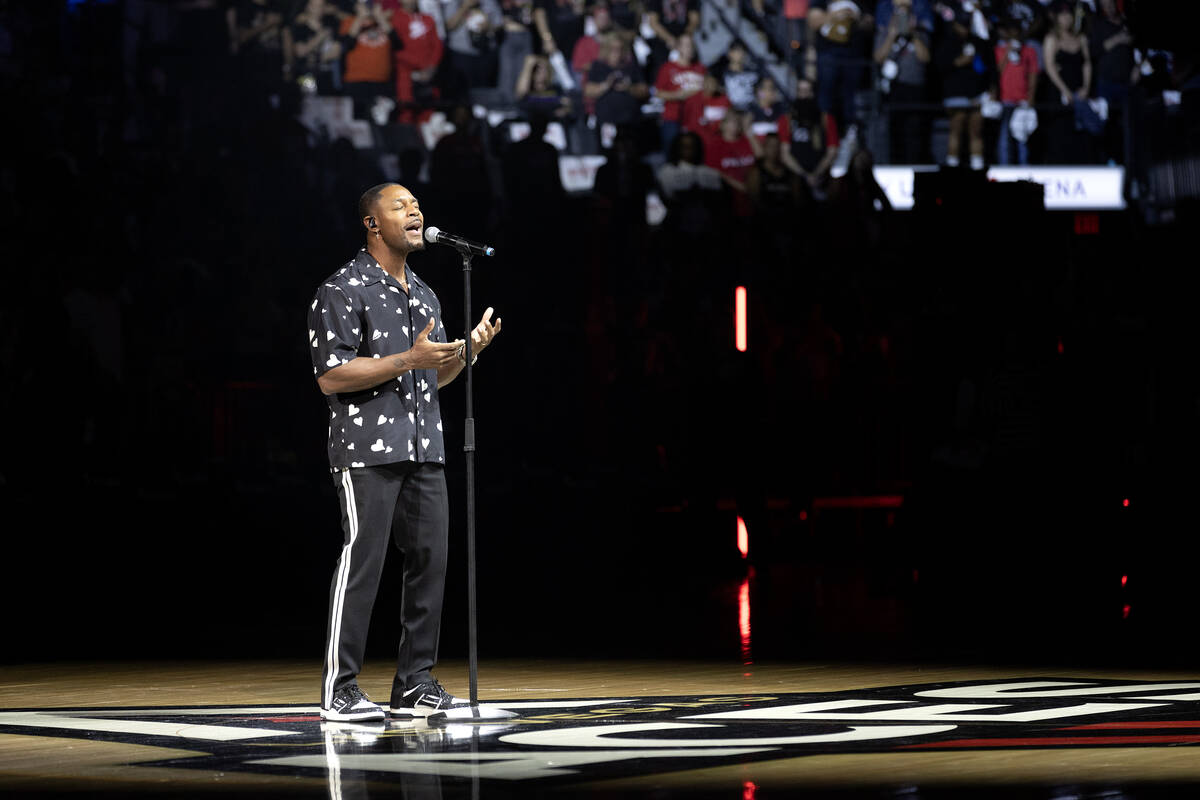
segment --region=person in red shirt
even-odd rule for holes
[[[704,136],[705,163],[720,172],[725,183],[733,192],[733,213],[740,217],[750,217],[754,209],[746,193],[746,180],[749,172],[756,160],[760,147],[755,139],[749,133],[745,114],[730,110],[721,120],[717,131]]]
[[[580,86],[583,82],[591,65],[600,56],[601,42],[604,36],[613,31],[613,24],[608,4],[603,0],[598,0],[591,8],[590,17],[595,30],[590,34],[586,32],[575,43],[571,56],[571,67]]]
[[[696,60],[696,48],[691,35],[681,35],[676,40],[677,59],[665,62],[659,70],[655,83],[656,94],[664,102],[660,130],[664,155],[669,153],[671,144],[681,127],[684,101],[701,91],[706,70],[703,64]]]
[[[1010,149],[1012,142],[1016,142],[1019,165],[1029,164],[1027,141],[1012,136],[1010,124],[1014,111],[1018,108],[1027,108],[1033,105],[1037,88],[1039,71],[1037,54],[1033,47],[1020,41],[1021,25],[1016,19],[1004,18],[998,24],[999,39],[994,49],[997,73],[997,98],[1003,105],[997,148],[997,164],[1006,165],[1011,163]]]
[[[681,125],[684,130],[702,134],[709,130],[715,130],[719,122],[731,107],[728,97],[723,93],[721,83],[713,73],[706,73],[703,78],[701,91],[692,95],[683,102],[681,114]]]
[[[435,90],[432,85],[433,78],[443,53],[443,43],[439,37],[434,18],[418,10],[418,0],[401,0],[401,7],[392,13],[392,26],[402,46],[393,53],[396,97],[401,106],[400,120],[407,122],[413,121],[418,117],[411,105],[429,106],[435,98]],[[421,113],[428,113],[428,109],[417,109]]]

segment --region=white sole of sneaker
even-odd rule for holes
[[[386,719],[386,715],[382,710],[343,714],[332,711],[328,711],[323,709],[320,714],[322,720],[340,722],[355,722],[378,721]]]
[[[419,707],[414,708],[404,707],[391,708],[389,711],[391,716],[396,717],[403,717],[422,718],[443,712],[451,708],[469,707],[464,705],[462,706],[449,706],[445,708]]]

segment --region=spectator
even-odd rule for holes
[[[514,97],[523,113],[531,120],[537,117],[562,120],[571,115],[572,108],[570,99],[554,85],[548,58],[531,54],[527,56],[514,90]]]
[[[585,33],[577,41],[572,54],[571,70],[578,86],[585,87],[586,79],[592,65],[599,57],[602,41],[608,34],[614,34],[615,30],[606,0],[599,0],[592,8],[591,17],[585,21]],[[595,114],[594,101],[584,95],[582,102],[584,113],[589,117]]]
[[[291,79],[298,81],[304,90],[326,95],[340,93],[342,89],[341,78],[341,44],[338,38],[341,21],[334,8],[324,0],[308,0],[303,10],[282,30],[285,62],[285,75]]]
[[[808,18],[809,29],[814,35],[814,44],[817,60],[817,80],[818,104],[823,113],[831,116],[839,134],[857,122],[856,95],[864,80],[867,61],[865,39],[873,26],[873,16],[864,9],[866,0],[810,0]]]
[[[1018,156],[1017,163],[1025,166],[1029,163],[1027,139],[1013,137],[1010,124],[1016,108],[1029,108],[1035,101],[1039,69],[1037,54],[1030,45],[1022,43],[1020,38],[1021,30],[1019,21],[1012,18],[1002,18],[997,25],[999,40],[995,47],[995,55],[998,87],[997,96],[1003,107],[997,144],[997,163],[1003,165],[1011,164],[1011,146],[1015,142]]]
[[[795,223],[804,195],[800,177],[784,165],[782,142],[776,133],[769,133],[762,140],[761,156],[746,174],[746,190],[755,212],[759,231],[769,237],[777,232],[790,234],[790,228]]]
[[[713,264],[720,249],[718,245],[722,236],[719,222],[729,219],[728,194],[720,172],[706,165],[702,137],[695,132],[684,130],[675,138],[666,162],[658,169],[658,183],[666,210],[662,227],[673,250],[671,263],[685,265],[687,281],[702,281],[709,276],[708,267]]]
[[[701,133],[711,128],[715,129],[717,125],[731,107],[729,99],[721,90],[721,84],[713,73],[707,71],[702,80],[701,91],[692,95],[683,103],[681,121],[681,126],[684,130]]]
[[[724,185],[721,174],[715,169],[705,164],[704,146],[700,135],[692,131],[684,130],[673,140],[666,161],[658,170],[658,181],[668,211],[664,224],[668,229],[688,237],[705,235],[711,232],[712,223],[717,217]]]
[[[441,208],[449,230],[481,229],[488,221],[488,214],[493,205],[485,145],[469,106],[460,103],[451,109],[450,118],[455,130],[439,139],[430,158],[430,182],[437,190]]]
[[[230,47],[238,77],[232,87],[242,114],[265,113],[265,92],[273,91],[284,79],[284,64],[282,26],[283,17],[273,0],[236,0],[227,6],[226,17]]]
[[[881,0],[877,13],[874,61],[881,66],[881,90],[886,96],[891,162],[903,164],[926,163],[929,137],[926,111],[921,107],[927,100],[927,66],[931,59],[930,38],[933,27],[932,11],[926,2],[915,3],[911,0]]]
[[[599,56],[601,38],[613,31],[613,24],[607,0],[598,0],[592,7],[589,19],[585,24],[584,34],[577,40],[571,55],[571,67],[581,86],[591,65]]]
[[[1081,125],[1094,114],[1087,103],[1092,75],[1092,68],[1087,39],[1078,31],[1075,4],[1059,0],[1051,6],[1051,31],[1047,34],[1043,45],[1046,73],[1063,108],[1049,114],[1046,129],[1048,162],[1064,164],[1090,161],[1094,141],[1089,134],[1080,130]]]
[[[645,21],[655,36],[649,41],[650,49],[648,69],[656,80],[658,69],[668,62],[669,55],[678,49],[680,40],[685,37],[691,38],[699,28],[700,20],[700,0],[648,0],[645,5]]]
[[[1134,57],[1132,34],[1124,17],[1118,9],[1116,0],[1100,0],[1100,13],[1091,19],[1089,53],[1093,55],[1096,65],[1096,94],[1107,102],[1108,118],[1105,132],[1104,147],[1107,159],[1124,163],[1124,135],[1125,115],[1131,87],[1141,76]]]
[[[402,46],[394,52],[394,63],[396,98],[402,106],[416,106],[420,109],[428,109],[434,104],[436,97],[434,78],[444,50],[443,43],[437,32],[436,22],[432,16],[419,10],[418,0],[401,0],[401,7],[393,12],[392,25]],[[417,117],[412,108],[404,108],[399,117],[404,122],[415,122]]]
[[[458,100],[465,100],[470,89],[494,87],[495,83],[495,31],[501,26],[502,16],[497,0],[445,0],[444,8],[447,34],[446,40],[452,84],[448,91]]]
[[[654,174],[648,164],[640,157],[638,143],[633,131],[622,127],[614,137],[611,146],[605,153],[606,161],[598,168],[594,182],[593,201],[594,222],[605,232],[601,246],[602,255],[611,263],[613,259],[637,259],[646,251],[645,236],[647,227],[646,212],[647,195],[655,186]]]
[[[783,101],[777,86],[771,77],[763,77],[755,87],[755,102],[750,110],[751,119],[750,126],[751,133],[761,141],[769,134],[774,134],[785,142],[790,141],[790,128],[787,105]]]
[[[728,48],[725,65],[722,71],[722,77],[725,93],[732,107],[740,111],[746,111],[754,103],[754,89],[759,77],[758,73],[750,64],[747,50],[741,42],[735,39]]]
[[[584,89],[584,96],[594,101],[596,120],[600,129],[601,146],[606,148],[612,143],[617,127],[636,126],[641,120],[641,104],[649,97],[649,91],[640,69],[628,47],[618,35],[610,34],[603,42],[599,59],[591,65]]]
[[[385,98],[394,104],[395,87],[392,81],[393,51],[398,42],[392,27],[391,18],[378,2],[357,1],[354,14],[342,21],[342,48],[345,53],[343,83],[348,94],[354,99],[355,115],[360,118],[369,119],[378,99]]]
[[[536,113],[530,116],[530,132],[527,137],[510,145],[505,152],[502,165],[505,189],[509,208],[519,209],[518,213],[545,224],[551,214],[557,219],[565,195],[559,170],[558,150],[544,140],[550,118],[544,114]]]
[[[642,19],[642,11],[643,5],[642,0],[608,0],[609,10],[613,25],[613,30],[623,38],[627,44],[632,45],[633,41],[637,38]]]
[[[872,155],[867,148],[859,148],[852,157],[849,170],[844,176],[831,180],[828,192],[828,219],[827,232],[831,240],[843,244],[847,263],[854,264],[871,263],[870,255],[885,242],[886,224],[893,209],[885,192],[874,177]]]
[[[252,58],[256,56],[272,59],[277,56],[282,60],[282,43],[281,39],[283,16],[271,0],[236,0],[228,5],[226,15],[231,53]],[[263,72],[262,76],[270,78],[273,74]]]
[[[584,34],[583,0],[538,0],[533,16],[541,42],[543,55],[549,56],[553,53],[572,54],[576,43]]]
[[[696,60],[695,43],[690,35],[681,35],[676,40],[677,56],[663,65],[659,70],[655,85],[657,96],[664,102],[660,128],[664,154],[668,153],[672,142],[681,128],[684,102],[701,91],[706,73],[705,66]]]
[[[988,67],[983,55],[989,55],[986,40],[980,35],[988,33],[981,13],[970,0],[961,0],[953,6],[942,6],[942,29],[936,58],[941,77],[944,107],[947,111],[950,125],[946,161],[948,167],[960,166],[961,141],[965,132],[968,139],[971,169],[984,169],[983,120],[980,107],[981,96],[988,87]]]
[[[534,0],[500,0],[501,4],[503,36],[499,45],[497,86],[503,99],[510,102],[514,99],[514,90],[519,75],[524,66],[527,56],[534,52]]]
[[[706,137],[704,144],[706,164],[720,172],[725,182],[733,191],[733,213],[740,217],[748,217],[752,212],[752,207],[746,194],[746,178],[755,161],[759,146],[757,142],[748,132],[747,115],[732,110],[721,119],[716,134]]]
[[[805,181],[816,196],[836,156],[836,147],[827,146],[820,113],[815,97],[815,89],[807,78],[798,78],[796,96],[790,112],[790,144],[783,162]]]

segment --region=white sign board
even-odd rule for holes
[[[565,155],[559,157],[560,176],[564,189],[569,193],[587,192],[592,190],[597,170],[607,160],[603,155],[581,156],[573,156]]]
[[[987,179],[995,181],[1031,181],[1044,185],[1046,210],[1120,210],[1126,207],[1123,194],[1124,168],[1117,166],[1087,167],[1057,166],[997,167],[987,169]],[[914,202],[914,177],[916,172],[937,171],[937,166],[875,166],[874,173],[876,180],[884,190],[895,210],[910,210]]]

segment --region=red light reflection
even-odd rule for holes
[[[752,664],[751,644],[750,597],[750,577],[746,576],[739,587],[738,600],[738,607],[739,629],[743,662],[746,665]]]

